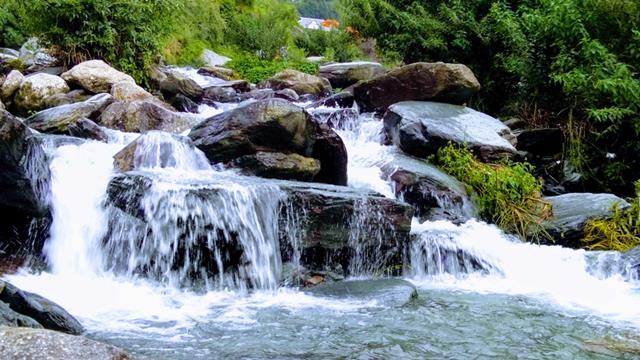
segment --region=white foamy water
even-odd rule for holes
[[[436,243],[439,250],[447,249],[455,252],[460,251],[473,258],[480,259],[489,267],[488,272],[478,272],[467,274],[426,271],[425,266],[440,266],[440,270],[446,270],[446,264],[425,264],[422,255],[414,250],[412,262],[415,266],[412,279],[416,284],[426,287],[440,287],[484,293],[497,293],[515,295],[524,295],[543,299],[567,309],[592,312],[606,319],[631,323],[635,326],[640,326],[640,284],[627,281],[619,275],[589,273],[586,252],[555,246],[545,246],[521,242],[506,237],[503,232],[494,226],[473,220],[459,226],[443,221],[419,223],[414,220],[411,231],[420,237],[420,241],[427,247]]]

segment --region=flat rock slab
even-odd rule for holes
[[[383,306],[392,307],[398,307],[405,306],[418,297],[417,289],[413,284],[405,280],[397,279],[377,279],[373,280],[355,280],[338,282],[320,285],[307,291],[313,295],[344,298],[351,298],[367,300],[374,300]]]
[[[39,360],[61,360],[80,359],[103,360],[126,360],[134,358],[119,348],[82,337],[64,334],[59,332],[41,329],[0,327],[0,357],[4,360],[16,360],[20,359]]]
[[[489,161],[512,156],[517,152],[514,146],[515,138],[510,129],[498,120],[490,116],[467,107],[434,102],[405,101],[392,105],[384,116],[384,127],[387,138],[406,153],[422,158],[437,153],[438,149],[451,142],[469,147],[482,161]]]

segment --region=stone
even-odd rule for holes
[[[326,183],[336,185],[346,186],[348,181],[347,171],[348,157],[346,147],[338,134],[332,129],[324,124],[320,124],[317,129],[311,155],[314,158],[319,160],[321,165],[321,169],[313,179],[314,182]]]
[[[209,67],[223,66],[232,60],[231,58],[224,56],[218,54],[208,49],[204,49],[201,55],[201,59],[204,64]]]
[[[224,112],[206,120],[195,126],[189,134],[195,145],[204,152],[212,163],[227,162],[245,155],[252,155],[259,151],[286,152],[291,152],[306,156],[310,155],[314,140],[315,126],[310,117],[303,109],[284,100],[276,99],[269,99],[250,103],[232,110]]]
[[[218,66],[206,66],[199,69],[197,74],[216,77],[228,81],[233,79],[233,70],[226,68]]]
[[[134,101],[130,102],[114,102],[105,109],[96,121],[98,125],[112,129],[128,132],[145,132],[151,130],[161,130],[173,133],[180,133],[190,128],[193,120],[183,115],[166,109],[158,104],[154,101]]]
[[[76,335],[81,334],[84,330],[80,322],[72,316],[61,307],[53,302],[39,295],[21,290],[9,283],[0,280],[3,289],[0,293],[0,301],[8,305],[14,311],[30,318],[36,321],[46,329],[58,331]]]
[[[27,316],[25,316],[14,311],[6,304],[4,302],[0,302],[0,327],[4,326],[15,327],[22,327],[39,328],[43,327],[36,321]]]
[[[186,96],[181,94],[176,94],[171,100],[171,104],[176,110],[181,112],[198,113],[199,111],[199,105],[195,102]]]
[[[488,162],[511,157],[517,153],[513,145],[515,138],[510,129],[497,119],[463,106],[431,102],[406,101],[392,105],[384,116],[384,127],[387,138],[406,153],[421,158],[436,154],[438,149],[446,145],[450,142],[465,146],[472,150],[482,161]]]
[[[296,154],[286,154],[274,152],[258,152],[255,154],[242,156],[233,160],[233,166],[243,169],[245,173],[262,177],[269,178],[304,181],[310,181],[317,175],[320,170],[320,161]]]
[[[333,108],[339,107],[342,108],[352,108],[354,104],[355,100],[353,94],[348,92],[343,91],[336,94],[330,96],[324,99],[319,100],[309,105],[309,108],[315,108],[323,106]]]
[[[378,273],[402,263],[404,254],[409,244],[413,209],[402,202],[360,189],[322,184],[271,180],[270,184],[278,186],[282,191],[267,192],[275,197],[269,201],[279,201],[277,218],[271,220],[278,222],[280,253],[283,262],[292,261],[291,236],[301,245],[300,264],[317,274],[327,268],[339,269],[342,276],[361,272]],[[156,180],[164,187],[172,189],[163,194],[156,194],[153,201],[164,204],[168,201],[177,204],[190,204],[194,209],[193,213],[186,212],[180,219],[169,220],[175,239],[181,239],[177,244],[180,254],[188,253],[191,259],[199,259],[200,263],[194,264],[193,276],[200,277],[203,269],[214,277],[222,269],[229,273],[237,272],[244,262],[243,257],[244,249],[226,223],[218,218],[217,209],[228,205],[234,191],[215,177],[209,179],[210,183],[200,181],[192,186],[183,183],[176,187],[148,173],[131,172],[114,176],[108,187],[108,205],[114,207],[124,215],[113,216],[114,228],[140,229],[131,239],[131,243],[151,247],[143,249],[153,262],[155,251],[160,258],[167,256],[157,252],[149,235],[147,220],[152,214],[147,213],[150,208],[145,194],[159,187],[153,185]],[[238,183],[250,189],[262,189],[263,180],[249,177],[236,177]],[[123,244],[117,236],[106,242],[107,251],[119,252]],[[177,254],[167,266],[177,269],[183,267],[184,256]],[[210,246],[211,243],[218,244],[215,255]],[[216,259],[223,263],[220,269]],[[197,209],[210,209],[205,212]],[[151,237],[164,235],[156,234]]]
[[[8,62],[14,60],[18,58],[20,54],[19,51],[13,49],[0,47],[0,62],[5,61],[3,62]]]
[[[612,215],[612,207],[616,204],[623,209],[630,206],[626,201],[612,194],[602,193],[570,193],[561,195],[546,197],[544,199],[552,204],[554,219],[548,222],[545,227],[556,243],[565,246],[577,248],[582,246],[580,242],[584,235],[583,230],[585,225],[590,219],[605,218]]]
[[[85,101],[60,106],[44,110],[34,114],[25,120],[25,124],[30,127],[43,133],[64,134],[69,134],[69,126],[73,125],[80,119],[86,118],[91,119],[97,119],[103,111],[114,101],[111,95],[102,93],[95,95]]]
[[[71,104],[85,101],[92,96],[83,89],[77,89],[63,94],[55,94],[48,97],[44,99],[44,107],[47,109],[63,105]]]
[[[91,120],[87,118],[80,118],[73,123],[68,125],[68,134],[72,136],[87,139],[95,140],[104,142],[108,142],[108,137],[104,129]]]
[[[180,72],[172,71],[165,72],[166,78],[160,82],[160,88],[163,93],[169,96],[173,96],[177,94],[181,94],[193,100],[199,100],[202,96],[204,91],[202,86],[193,79]]]
[[[59,332],[41,329],[0,327],[0,349],[3,359],[12,360],[28,359],[33,360],[57,360],[80,359],[105,360],[133,360],[134,358],[119,348],[82,337],[65,334]]]
[[[409,304],[419,296],[415,285],[405,280],[397,279],[375,279],[373,280],[352,280],[320,285],[306,291],[317,296],[322,296],[334,298],[341,298],[376,301],[379,304],[386,307],[401,307]]]
[[[25,77],[16,93],[14,97],[14,103],[19,113],[26,114],[30,112],[42,110],[46,106],[45,100],[51,95],[68,93],[70,90],[66,82],[61,78],[57,76],[44,73],[37,73]]]
[[[320,77],[308,74],[295,70],[286,70],[279,73],[259,84],[259,88],[270,88],[274,90],[291,89],[300,95],[325,96],[331,93],[332,89],[328,80]]]
[[[238,93],[235,89],[231,87],[219,86],[213,86],[205,89],[203,95],[203,102],[211,104],[217,102],[227,103],[232,102],[237,102],[241,101],[240,95]],[[263,98],[256,98],[259,100]]]
[[[124,81],[135,83],[134,79],[130,76],[113,68],[101,60],[91,60],[80,63],[60,76],[69,83],[77,85],[93,93],[109,93],[114,84]]]
[[[0,111],[6,110],[5,106],[4,105],[1,100],[0,103]]]
[[[384,112],[390,105],[404,101],[434,101],[457,104],[464,104],[481,88],[479,83],[469,68],[461,64],[435,63],[414,63],[393,70],[387,73],[355,85],[353,89],[354,96],[363,111],[369,111]]]
[[[21,121],[6,111],[0,110],[0,187],[2,191],[2,197],[0,197],[0,211],[4,213],[27,215],[33,217],[40,217],[48,214],[48,206],[47,199],[50,189],[50,176],[48,160],[41,143]]]
[[[7,76],[5,80],[0,89],[0,100],[8,104],[12,101],[14,95],[20,87],[21,84],[24,79],[22,73],[16,70],[12,70]]]
[[[334,88],[345,88],[358,82],[359,81],[365,81],[385,73],[384,67],[380,63],[373,62],[357,61],[359,62],[336,63],[325,65],[319,67],[319,76],[321,76],[328,79]]]
[[[396,197],[413,206],[415,210],[415,215],[422,220],[447,220],[455,222],[463,222],[474,216],[475,211],[471,202],[468,198],[464,184],[423,160],[409,156],[398,151],[389,151],[386,158],[378,164],[382,171],[382,177],[392,183]]]
[[[19,51],[19,58],[23,64],[29,67],[35,66],[38,67],[50,67],[56,65],[58,62],[58,60],[49,54],[46,49],[44,49],[40,43],[39,39],[35,38],[31,38],[23,44]]]
[[[156,99],[153,95],[142,88],[133,82],[125,80],[126,81],[118,81],[112,85],[110,93],[113,97],[115,101],[125,101],[125,102],[149,100],[154,100]]]

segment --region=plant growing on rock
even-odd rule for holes
[[[613,208],[613,214],[608,218],[602,218],[589,220],[584,227],[585,235],[583,242],[588,249],[595,250],[615,250],[624,252],[640,245],[640,180],[635,183],[636,193],[636,197],[631,200],[631,205],[628,209],[623,209],[616,203]]]
[[[435,163],[444,171],[466,184],[474,202],[478,207],[480,217],[485,220],[494,223],[505,231],[517,234],[521,239],[532,238],[538,238],[545,235],[544,222],[552,217],[551,205],[543,200],[541,196],[541,182],[531,174],[532,166],[526,163],[518,163],[504,162],[500,164],[486,164],[479,161],[469,149],[451,144],[440,149],[434,159]]]
[[[316,74],[318,71],[318,65],[304,61],[277,59],[262,59],[252,55],[246,54],[237,54],[230,63],[225,65],[232,69],[239,77],[247,80],[253,83],[258,83],[269,78],[277,73],[287,69],[293,69],[310,74]]]

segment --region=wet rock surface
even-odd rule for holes
[[[338,298],[345,298],[371,300],[376,300],[381,306],[396,307],[401,307],[409,304],[419,296],[416,287],[411,283],[405,280],[397,279],[376,279],[372,280],[352,280],[320,285],[306,291],[314,295]]]
[[[334,88],[345,88],[358,82],[368,80],[384,73],[385,71],[382,65],[378,63],[361,61],[361,62],[336,63],[320,66],[319,71],[319,75],[328,79]]]
[[[25,124],[34,129],[44,133],[61,134],[69,134],[69,127],[73,125],[78,121],[85,118],[90,119],[97,119],[104,109],[106,109],[114,100],[112,96],[108,94],[97,94],[85,101],[71,104],[62,105],[41,111],[31,116],[25,120]]]

